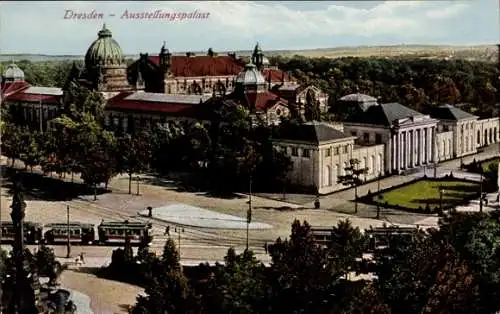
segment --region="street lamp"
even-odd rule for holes
[[[184,228],[178,227],[177,229],[177,227],[173,230],[176,232],[178,232],[178,244],[179,258],[180,260],[181,254],[181,233],[184,233]]]
[[[382,172],[379,172],[377,183],[377,197],[380,201],[382,198],[382,195],[380,193],[380,182],[382,174]],[[377,203],[377,208],[376,219],[379,219],[380,217],[380,202],[379,200]]]
[[[440,200],[440,213],[444,212],[443,211],[443,195],[444,191],[442,187],[439,188]]]
[[[138,176],[137,175],[136,182],[137,186],[136,190],[137,188],[136,195],[138,196],[140,195],[139,190],[140,177]]]

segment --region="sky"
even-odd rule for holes
[[[371,46],[408,44],[459,45],[494,44],[499,43],[499,0],[481,0],[447,1],[428,0],[424,1],[206,1],[166,1],[162,2],[146,1],[127,2],[97,1],[40,2],[6,1],[0,2],[0,54],[23,53],[58,55],[83,55],[94,40],[105,22],[125,54],[158,53],[164,41],[171,52],[204,51],[211,48],[216,51],[251,50],[257,41],[264,50],[287,50],[324,48],[348,46]],[[76,19],[71,16],[93,12],[102,14],[102,18]],[[136,13],[159,11],[156,18],[140,18]],[[174,12],[173,20],[159,17]]]

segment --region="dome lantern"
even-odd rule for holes
[[[8,65],[7,69],[4,71],[3,76],[3,80],[7,82],[20,81],[24,81],[24,73],[15,63],[11,63],[13,64]]]
[[[117,42],[112,38],[112,34],[110,30],[104,24],[102,29],[98,33],[98,37],[90,46],[85,56],[85,64],[86,68],[90,71],[94,68],[99,65],[105,66],[112,65],[112,66],[124,64],[124,59],[123,54],[121,48]]]
[[[266,83],[265,79],[262,74],[256,67],[253,63],[247,63],[243,71],[239,73],[236,79],[236,84],[242,85],[244,86],[261,85],[265,85]]]

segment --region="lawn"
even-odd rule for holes
[[[448,208],[461,203],[465,200],[479,194],[479,185],[475,183],[455,180],[441,181],[426,180],[422,180],[382,193],[382,200],[379,195],[373,195],[373,201],[385,205],[387,201],[387,206],[400,206],[412,209],[424,208],[427,204],[433,209],[440,206],[440,196],[439,189],[443,188],[443,195],[442,202],[443,208]]]
[[[488,167],[492,164],[498,163],[500,160],[497,158],[493,158],[495,159],[488,160],[484,162],[481,163],[481,166],[484,172],[488,171]]]

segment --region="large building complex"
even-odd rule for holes
[[[451,105],[442,105],[435,108],[428,116],[396,103],[379,104],[376,99],[367,95],[353,94],[342,97],[345,106],[356,106],[357,109],[350,109],[353,114],[346,121],[336,124],[313,122],[307,123],[285,133],[275,140],[275,145],[292,158],[293,166],[288,178],[290,184],[310,187],[322,193],[329,193],[345,188],[337,179],[344,174],[352,158],[360,161],[358,167],[368,169],[363,179],[371,180],[381,176],[400,173],[410,169],[433,164],[447,160],[477,153],[478,148],[499,142],[499,118],[481,119]]]
[[[214,103],[230,106],[242,105],[250,110],[252,116],[270,124],[278,124],[281,117],[303,115],[308,107],[315,106],[324,113],[328,107],[328,96],[315,86],[299,84],[287,73],[271,65],[257,43],[250,58],[238,57],[234,54],[218,55],[210,48],[206,55],[173,55],[163,43],[158,56],[143,54],[127,68],[122,50],[109,29],[104,26],[86,52],[83,67],[74,66],[65,88],[31,86],[24,79],[24,72],[12,63],[2,76],[2,91],[4,99],[27,124],[44,127],[46,122],[55,117],[64,97],[64,93],[71,84],[85,87],[101,93],[104,97],[105,124],[109,127],[129,131],[146,124],[176,120],[210,121]],[[422,114],[397,103],[381,103],[374,97],[357,93],[340,98],[346,118],[342,123],[332,124],[317,122],[305,123],[275,139],[275,145],[292,158],[293,166],[288,178],[291,184],[310,187],[322,193],[328,193],[344,188],[337,180],[343,174],[351,159],[359,159],[359,167],[369,169],[363,179],[370,180],[382,175],[397,173],[410,169],[476,153],[478,148],[499,141],[499,118],[482,119],[449,105],[438,106],[429,114]]]

